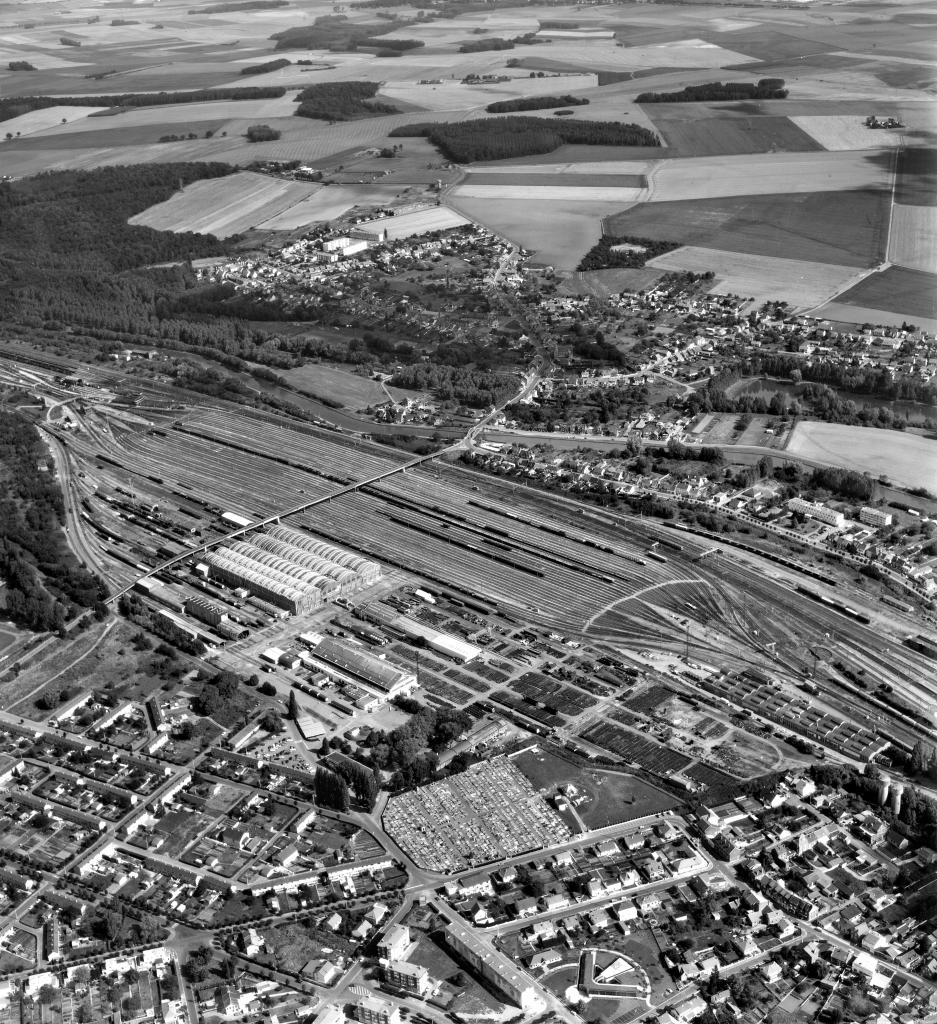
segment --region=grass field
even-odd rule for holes
[[[933,273],[937,265],[937,206],[907,206],[894,204],[888,248],[888,261],[904,267]]]
[[[691,246],[681,248],[650,261],[649,265],[659,269],[692,271],[698,273],[713,271],[717,280],[711,291],[722,294],[733,294],[754,300],[757,304],[774,299],[787,301],[794,309],[809,309],[832,299],[856,273],[855,268],[830,264],[726,252],[719,250]]]
[[[899,154],[895,195],[896,203],[913,206],[937,206],[937,151],[930,148],[903,148]]]
[[[528,778],[536,789],[554,791],[560,784],[571,783],[588,798],[576,808],[585,823],[589,828],[599,828],[622,821],[674,808],[679,801],[669,794],[645,783],[632,775],[582,768],[546,750],[539,749],[524,753],[513,759],[514,763]]]
[[[892,483],[905,487],[925,487],[932,491],[937,490],[937,442],[914,434],[881,429],[856,427],[839,424],[800,421],[795,427],[786,450],[836,466],[870,473],[873,477],[886,476]]]
[[[884,259],[890,196],[885,190],[870,190],[754,196],[638,205],[626,212],[609,218],[605,227],[608,233],[677,241],[690,245],[783,258],[870,268]]]
[[[927,272],[897,266],[893,266],[865,278],[853,287],[835,296],[835,302],[892,312],[912,319],[916,317],[937,318],[937,272]]]
[[[169,199],[132,218],[129,222],[163,230],[201,232],[224,238],[256,226],[297,204],[322,188],[316,184],[289,181],[249,172],[240,172],[221,179],[209,179],[193,183]]]

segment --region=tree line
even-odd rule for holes
[[[603,121],[555,121],[531,117],[499,117],[450,123],[423,123],[400,126],[389,133],[392,137],[426,137],[449,159],[459,163],[496,160],[551,152],[562,145],[645,146],[655,147],[660,145],[660,137],[643,126]]]
[[[317,83],[303,90],[298,97],[299,104],[294,113],[298,116],[314,119],[334,121],[344,121],[383,114],[399,113],[398,109],[390,104],[372,101],[380,87],[379,83],[364,81],[345,81]]]
[[[111,108],[152,106],[227,100],[250,100],[282,97],[286,92],[285,88],[278,86],[221,87],[219,88],[191,91],[148,93],[131,93],[116,95],[64,97],[60,96],[44,96],[8,97],[0,100],[0,122],[36,110],[62,105],[107,107]]]
[[[559,96],[539,96],[523,97],[491,103],[486,108],[487,112],[500,114],[521,111],[588,105],[590,101],[586,98],[576,97],[570,94]]]
[[[243,76],[249,76],[270,73],[291,65],[291,60],[284,58],[281,58],[259,64],[246,66],[239,72]]]
[[[789,93],[783,79],[764,78],[755,83],[731,82],[724,83],[718,82],[705,83],[695,86],[688,86],[679,91],[662,93],[648,92],[639,94],[636,103],[663,103],[760,100],[769,99],[786,99]]]

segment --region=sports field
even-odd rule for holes
[[[606,233],[676,241],[684,244],[758,255],[869,268],[884,259],[890,197],[886,190],[864,190],[755,196],[637,205],[625,213],[608,218]]]
[[[873,477],[884,476],[893,483],[905,487],[925,487],[932,491],[937,490],[937,441],[905,432],[873,428],[856,427],[839,424],[801,421],[795,426],[786,450],[836,466],[870,473]]]
[[[717,280],[711,291],[722,294],[732,294],[752,299],[758,304],[774,299],[786,301],[795,309],[805,310],[831,300],[858,273],[854,267],[729,252],[692,246],[681,248],[649,261],[649,265],[659,269],[692,271],[698,273],[713,272]]]
[[[915,317],[937,318],[937,272],[928,272],[897,266],[891,266],[880,272],[868,276],[854,286],[834,296],[837,302],[896,313],[911,319]]]

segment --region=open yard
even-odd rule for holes
[[[911,206],[894,204],[888,248],[888,260],[900,266],[932,273],[937,267],[937,206]]]
[[[832,299],[857,273],[853,267],[728,252],[714,249],[686,246],[650,261],[650,266],[670,270],[683,270],[698,273],[713,272],[717,278],[711,292],[751,298],[759,304],[773,299],[786,301],[795,309],[809,309]]]
[[[870,275],[851,288],[835,296],[835,302],[892,312],[909,318],[920,317],[937,318],[937,274],[898,266],[891,266],[880,272]]]
[[[617,235],[630,235],[777,258],[869,268],[884,259],[890,195],[884,190],[865,189],[853,191],[770,195],[637,205],[624,213],[608,218],[606,232]]]
[[[874,477],[885,476],[893,483],[903,487],[923,487],[937,492],[937,442],[915,434],[889,430],[801,420],[794,429],[786,450],[827,464],[869,473]]]

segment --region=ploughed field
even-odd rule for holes
[[[708,6],[666,3],[628,8],[562,8],[529,6],[424,17],[402,7],[395,23],[382,22],[366,9],[346,11],[349,26],[367,26],[375,45],[345,46],[328,37],[278,46],[274,33],[309,27],[334,9],[322,0],[304,6],[219,12],[181,0],[133,11],[132,24],[113,24],[113,8],[93,0],[79,24],[65,0],[49,0],[36,24],[9,31],[0,45],[0,95],[61,97],[61,104],[9,119],[0,130],[3,173],[20,176],[61,168],[188,160],[223,161],[242,167],[268,160],[298,160],[336,176],[326,188],[267,178],[248,187],[240,176],[211,194],[189,189],[136,221],[162,229],[234,234],[246,229],[291,230],[340,218],[356,205],[381,205],[407,184],[444,184],[443,206],[425,231],[470,217],[535,251],[535,258],[569,273],[596,240],[607,217],[614,231],[675,241],[711,257],[727,283],[735,254],[803,262],[824,288],[846,268],[872,268],[887,258],[902,271],[840,288],[835,304],[841,316],[927,317],[933,307],[923,295],[937,250],[937,168],[929,5],[922,0],[860,18],[849,7],[831,8],[820,18],[808,5],[721,11]],[[553,123],[635,123],[659,135],[661,147],[569,145],[491,165],[474,164],[463,182],[447,190],[461,176],[423,139],[396,139],[406,150],[403,159],[377,159],[392,129],[416,122],[486,119],[492,102],[569,94],[586,101],[558,119],[552,109],[528,112]],[[312,84],[374,82],[378,101],[400,112],[333,123],[293,116],[299,91]],[[104,117],[67,101],[76,96],[275,85],[282,96],[128,108]],[[748,102],[636,103],[639,94],[676,92],[710,82],[753,83],[764,77],[784,78],[789,97]],[[778,265],[755,258],[748,271],[750,293],[768,297],[773,283],[797,282],[796,267],[777,276]],[[244,132],[256,123],[268,123],[281,138],[250,144]],[[897,117],[906,127],[873,131],[863,123],[869,114]],[[279,58],[292,63],[261,75],[241,75],[243,69]],[[388,45],[420,43],[384,60],[381,39]],[[32,70],[12,70],[9,61],[28,61]],[[823,291],[816,286],[799,307]]]

